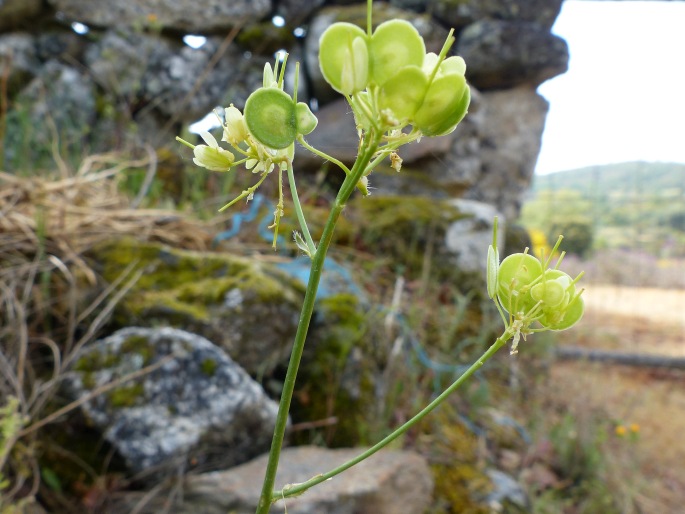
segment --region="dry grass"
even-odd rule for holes
[[[56,176],[19,177],[0,171],[0,405],[6,404],[9,397],[17,398],[23,423],[0,448],[0,474],[11,480],[10,487],[3,492],[0,504],[13,498],[32,498],[41,487],[39,465],[40,429],[76,406],[55,402],[64,375],[80,348],[95,339],[118,301],[133,285],[142,272],[133,265],[121,270],[120,278],[110,285],[102,283],[83,257],[89,248],[114,237],[126,236],[197,250],[207,250],[220,219],[205,223],[194,221],[175,211],[139,209],[118,189],[119,180],[128,168],[146,166],[153,173],[152,159],[124,160],[113,153],[88,157],[75,173],[63,171]],[[78,296],[85,287],[93,294],[86,305]]]
[[[685,445],[681,442],[685,429],[685,371],[657,371],[583,362],[559,361],[551,369],[551,397],[563,404],[580,419],[587,412],[602,412],[615,424],[639,425],[639,436],[633,441],[619,437],[614,433],[607,434],[606,457],[614,490],[621,491],[623,496],[633,500],[624,512],[647,512],[651,514],[679,514],[685,502]],[[593,285],[588,289],[586,299],[588,311],[579,328],[560,335],[561,342],[587,347],[683,357],[685,353],[685,291]]]
[[[131,236],[148,240],[155,240],[184,248],[207,249],[211,241],[210,227],[186,220],[176,211],[153,210],[133,208],[129,199],[118,191],[119,178],[128,169],[149,164],[148,158],[137,160],[124,160],[114,153],[87,157],[75,174],[58,177],[21,177],[0,171],[0,255],[3,271],[14,264],[25,262],[27,256],[33,256],[40,250],[68,262],[80,263],[82,253],[95,244],[115,236]]]

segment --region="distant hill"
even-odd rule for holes
[[[569,235],[584,226],[585,244],[591,233],[593,248],[632,248],[644,250],[656,255],[672,255],[685,256],[685,164],[667,163],[630,162],[618,164],[595,166],[534,177],[532,189],[522,210],[521,223],[530,230],[537,230],[553,241],[560,231]]]
[[[628,162],[624,163],[588,167],[533,177],[533,193],[545,190],[557,191],[565,189],[575,190],[593,197],[614,194],[620,196],[632,196],[636,194],[648,196],[678,196],[685,195],[685,164],[653,162]]]

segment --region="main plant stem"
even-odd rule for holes
[[[338,193],[323,231],[321,239],[312,260],[312,264],[302,309],[281,396],[274,432],[262,489],[257,509],[255,514],[268,514],[271,505],[274,500],[273,494],[274,484],[285,433],[292,396],[308,330],[312,316],[317,292],[327,252],[331,242],[336,224],[350,196],[353,192],[377,149],[380,141],[380,135],[366,134],[371,138],[363,142],[356,161],[350,173],[346,177]]]
[[[273,495],[275,499],[285,498],[299,495],[310,488],[339,474],[369,457],[396,439],[420,421],[438,406],[489,360],[513,335],[513,329],[507,329],[484,353],[479,359],[475,362],[443,392],[412,418],[376,444],[352,459],[327,472],[316,476],[304,482],[287,486],[280,491],[275,491]]]

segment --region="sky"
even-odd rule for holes
[[[685,1],[609,1],[565,0],[560,14],[552,30],[568,42],[570,54],[569,71],[544,83],[537,90],[551,103],[535,173],[542,174],[600,164],[640,160],[685,163]]]

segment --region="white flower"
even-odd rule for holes
[[[235,160],[235,156],[231,152],[220,147],[214,137],[207,131],[201,131],[200,135],[207,145],[198,145],[194,147],[194,157],[193,161],[196,165],[207,168],[212,171],[227,171],[232,167]]]

